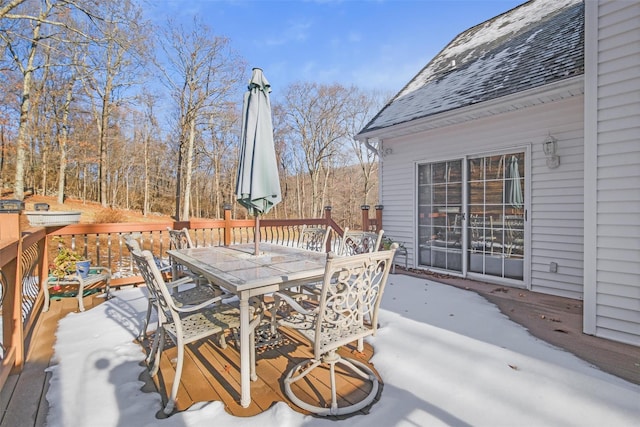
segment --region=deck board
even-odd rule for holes
[[[46,416],[48,412],[48,403],[46,399],[46,394],[51,374],[45,370],[54,362],[52,359],[54,352],[55,334],[59,320],[71,312],[78,312],[77,298],[68,297],[59,299],[52,299],[49,311],[40,314],[33,329],[30,339],[30,343],[23,370],[18,374],[10,375],[0,393],[0,426],[26,426],[43,427],[46,422]],[[94,294],[82,298],[86,310],[105,301],[102,294]]]
[[[223,349],[212,339],[205,340],[186,346],[184,367],[176,405],[177,411],[184,411],[197,402],[221,401],[229,414],[244,417],[256,415],[271,408],[275,403],[283,401],[296,411],[305,414],[310,414],[293,404],[284,394],[283,381],[285,374],[299,362],[312,356],[312,348],[302,337],[292,330],[284,330],[285,341],[281,346],[260,351],[256,356],[257,381],[251,383],[251,404],[247,409],[240,406],[240,390],[239,353],[233,340],[229,338],[227,348]],[[319,395],[323,397],[322,403],[326,404],[330,398],[330,384],[328,372],[317,368],[309,377],[309,381],[296,382],[292,387],[303,400],[318,404]],[[159,374],[152,380],[166,402],[175,372],[175,364],[171,360],[177,353],[175,348],[166,348],[161,359]],[[361,399],[370,386],[360,379],[347,375],[339,375],[337,380],[339,403],[343,404]],[[340,353],[344,356],[356,359],[373,368],[369,361],[373,353],[372,347],[365,342],[365,350],[361,353],[357,352],[354,344],[341,348]]]

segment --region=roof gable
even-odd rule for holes
[[[494,99],[582,74],[584,70],[584,22],[583,3],[578,0],[533,0],[460,34],[396,95],[360,133],[371,131]]]

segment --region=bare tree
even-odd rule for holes
[[[88,95],[96,97],[93,109],[99,138],[98,142],[100,155],[99,170],[100,202],[105,208],[108,204],[108,162],[109,148],[108,131],[110,127],[111,114],[123,95],[125,89],[140,82],[141,58],[145,56],[149,41],[145,28],[147,23],[142,20],[142,10],[128,0],[123,2],[104,3],[104,12],[110,19],[102,21],[93,37],[94,42],[87,51],[84,59],[86,71],[83,77],[84,87]]]
[[[64,100],[60,108],[61,118],[60,128],[58,136],[58,141],[60,157],[58,172],[58,181],[57,202],[61,204],[64,202],[66,187],[67,157],[68,149],[67,149],[69,137],[69,118],[75,85],[79,77],[72,71],[72,75],[69,75],[65,84],[64,96]]]
[[[25,19],[16,20],[13,27],[14,31],[1,31],[0,35],[11,57],[22,76],[22,82],[19,121],[16,145],[16,158],[14,188],[14,196],[19,200],[24,200],[24,189],[25,165],[28,135],[28,127],[31,104],[32,81],[34,73],[40,66],[36,60],[41,41],[43,37],[41,33],[43,23],[52,12],[53,4],[45,2],[35,17],[30,16]],[[31,33],[27,35],[19,30],[25,29],[27,19],[35,24],[31,28]],[[9,16],[5,13],[5,20]],[[25,44],[25,39],[30,41]]]
[[[224,200],[229,188],[234,186],[238,160],[237,151],[239,144],[238,130],[240,126],[240,119],[237,108],[230,104],[226,110],[219,113],[210,115],[209,124],[206,130],[208,143],[204,147],[204,155],[210,159],[209,176],[211,200],[213,216],[221,217]]]
[[[358,165],[362,174],[362,184],[361,203],[365,205],[370,205],[370,193],[374,182],[377,182],[376,175],[378,168],[378,154],[370,150],[354,139],[355,135],[363,128],[384,105],[390,98],[390,94],[386,94],[374,91],[370,92],[356,91],[352,100],[347,109],[347,119],[350,128],[349,132],[352,151],[358,161]]]
[[[181,25],[170,22],[161,40],[161,46],[166,55],[167,63],[159,65],[178,111],[178,153],[175,219],[184,220],[189,219],[191,205],[192,177],[194,166],[195,147],[203,126],[208,126],[208,119],[227,104],[244,74],[245,63],[232,51],[228,38],[215,35],[195,17],[192,25],[187,30]]]
[[[0,37],[3,43],[7,56],[12,59],[17,70],[22,76],[18,125],[16,144],[16,158],[14,188],[15,198],[24,199],[25,166],[27,143],[29,136],[28,126],[31,120],[33,86],[36,71],[60,65],[50,61],[57,59],[57,55],[42,55],[43,47],[49,44],[49,40],[55,40],[59,45],[56,53],[62,56],[64,50],[61,46],[68,42],[70,34],[75,34],[88,42],[95,41],[86,30],[104,21],[94,8],[102,5],[91,0],[49,0],[38,2],[10,2],[0,8],[1,17],[4,25],[0,31]],[[81,29],[82,22],[87,25]],[[110,5],[121,2],[109,2]]]
[[[330,170],[329,166],[340,151],[348,136],[349,127],[345,121],[345,114],[354,89],[349,89],[337,84],[331,85],[322,85],[315,83],[297,83],[290,86],[286,91],[285,95],[284,108],[287,113],[287,124],[291,132],[288,150],[302,150],[305,168],[310,180],[311,188],[311,207],[309,212],[305,212],[313,217],[321,214],[322,202],[327,188],[326,184]]]
[[[143,215],[147,216],[149,212],[149,200],[150,196],[149,192],[150,180],[150,176],[149,153],[152,139],[152,135],[158,131],[158,125],[154,110],[156,101],[155,97],[148,92],[144,92],[140,97],[144,110],[143,115],[144,119],[140,127],[140,138],[143,143],[144,170],[143,173]]]

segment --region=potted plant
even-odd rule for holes
[[[398,244],[398,248],[401,252],[405,250],[405,248],[404,243],[400,242],[395,242],[391,237],[385,236],[383,238],[381,243],[384,250],[389,250],[394,242]]]
[[[52,262],[51,271],[52,276],[61,279],[67,275],[77,273],[83,277],[87,277],[89,271],[90,261],[85,259],[85,258],[82,254],[71,248],[67,247],[64,241],[61,237],[55,237],[54,241],[58,243],[58,253]]]

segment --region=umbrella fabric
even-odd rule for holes
[[[239,202],[248,209],[250,215],[256,216],[267,213],[274,206],[281,201],[281,193],[274,144],[269,94],[271,90],[270,85],[260,68],[254,68],[252,76],[248,89],[244,97],[241,136],[241,146],[236,191],[236,195]]]
[[[521,186],[519,168],[518,164],[518,160],[516,156],[512,156],[510,162],[508,170],[509,175],[508,177],[506,189],[507,191],[507,200],[510,205],[515,208],[522,208],[524,199]]]

